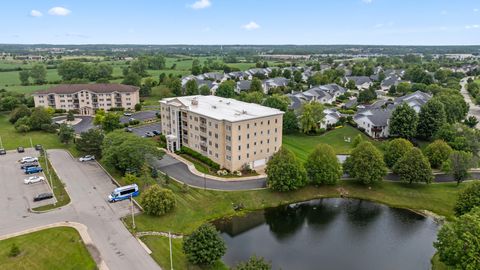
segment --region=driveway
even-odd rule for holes
[[[480,119],[480,106],[476,105],[473,101],[471,97],[466,88],[468,78],[471,78],[469,77],[465,77],[467,78],[463,78],[460,83],[461,85],[461,93],[469,106],[469,109],[468,116],[475,116],[479,121]],[[477,129],[480,128],[479,122],[476,127]]]
[[[69,153],[63,150],[48,150],[49,158],[58,175],[65,184],[72,202],[58,210],[40,214],[29,213],[27,204],[22,204],[20,200],[13,201],[6,198],[2,201],[2,211],[0,211],[0,235],[3,235],[58,222],[68,221],[82,223],[88,227],[88,232],[92,239],[97,250],[109,269],[161,269],[126,228],[121,221],[121,217],[129,213],[131,209],[128,201],[111,204],[106,201],[107,196],[115,187],[107,175],[96,162],[90,162],[82,163],[71,157]],[[15,192],[11,187],[5,187],[10,189]]]
[[[143,121],[151,119],[156,119],[156,113],[159,111],[155,110],[150,110],[148,111],[142,111],[133,113],[133,115],[131,116],[123,116],[120,118],[120,122],[123,123],[128,123],[130,118],[133,118],[137,120]]]
[[[81,134],[79,133],[85,132],[93,128],[94,127],[93,122],[93,117],[89,116],[75,116],[76,119],[81,119],[81,121],[75,125],[71,126],[74,128],[76,134]],[[66,119],[66,116],[59,116],[61,117],[57,117],[53,118],[53,121],[60,121]]]

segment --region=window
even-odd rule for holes
[[[215,157],[218,158],[218,153],[215,153]]]
[[[211,138],[212,135],[212,132],[210,131],[209,130],[208,134]]]
[[[239,152],[241,150],[241,146],[239,144],[238,148]]]
[[[250,125],[248,123],[247,125],[247,129],[248,129]]]
[[[226,126],[226,130],[229,131],[231,131],[231,126]]]
[[[257,125],[256,121],[254,124],[255,128]]]
[[[241,141],[241,135],[239,135],[238,138],[239,141]]]
[[[267,138],[267,144],[271,143],[270,142],[269,138],[268,140]]]
[[[247,143],[246,148],[249,149],[249,144],[248,145]]]
[[[270,120],[268,120],[267,123],[267,125],[270,125]]]
[[[215,143],[215,148],[219,149],[218,148],[218,143]]]
[[[238,160],[241,160],[241,155],[239,155],[238,158]]]
[[[241,126],[239,124],[238,126],[238,130],[240,131],[241,130]]]
[[[218,129],[218,124],[215,124],[215,128]]]
[[[262,120],[260,125],[263,125],[263,121]]]
[[[250,134],[247,134],[247,139],[251,138],[250,137]]]
[[[218,139],[218,135],[219,134],[215,133],[215,138]]]
[[[227,135],[226,134],[226,139],[227,141],[231,141],[231,136]]]
[[[279,119],[275,119],[275,123],[277,124],[278,120]]]
[[[227,145],[226,144],[226,149],[227,151],[231,151],[231,146]]]
[[[277,133],[277,128],[275,128],[275,133]]]
[[[247,155],[247,160],[249,157],[249,153],[247,153],[246,157]]]
[[[226,158],[227,160],[231,160],[231,156],[227,155]]]

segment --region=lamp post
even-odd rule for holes
[[[204,190],[206,190],[206,175],[207,174],[203,173],[204,183]]]
[[[134,230],[136,229],[134,217],[133,199],[133,194],[130,195],[131,204],[131,208],[132,222],[132,226]]]

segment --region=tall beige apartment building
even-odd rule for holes
[[[79,110],[81,115],[93,115],[97,109],[101,109],[108,110],[112,108],[119,107],[132,110],[136,104],[140,102],[139,91],[139,87],[120,84],[67,84],[63,85],[59,85],[49,89],[35,92],[33,95],[35,104],[35,107],[51,107],[56,109],[75,110]]]
[[[224,168],[231,171],[240,170],[246,165],[253,169],[263,168],[272,155],[280,149],[282,142],[282,127],[283,111],[259,105],[216,96],[185,96],[183,97],[167,98],[160,101],[162,132],[167,138],[167,147],[169,151],[177,151],[183,146],[190,148],[206,156]]]

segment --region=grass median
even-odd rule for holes
[[[41,270],[64,270],[75,269],[90,270],[97,269],[96,263],[90,255],[79,234],[75,229],[67,227],[58,227],[31,233],[7,239],[0,242],[0,269],[18,269]],[[12,246],[18,247],[18,253],[15,257],[11,255]]]

